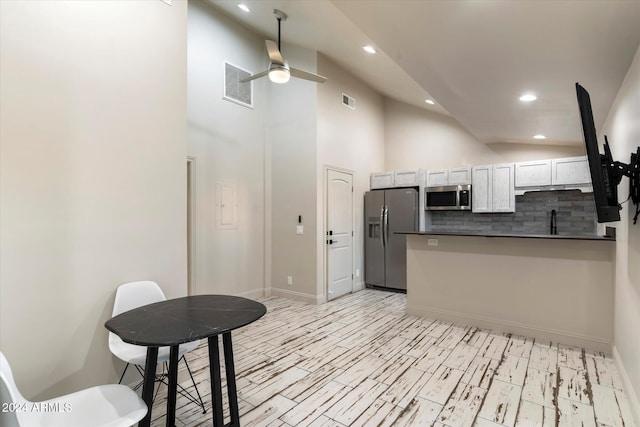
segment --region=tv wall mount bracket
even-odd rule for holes
[[[611,178],[616,186],[620,183],[623,176],[629,177],[630,184],[629,197],[636,209],[633,221],[635,225],[640,214],[640,145],[636,151],[631,153],[630,158],[630,163],[626,164],[618,161],[613,161],[610,163],[611,173]],[[612,159],[609,149],[608,137],[605,134],[605,158]]]

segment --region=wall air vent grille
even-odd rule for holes
[[[342,93],[342,102],[345,106],[354,110],[355,110],[355,99],[352,97],[344,93]]]
[[[244,83],[239,82],[243,79],[252,75],[253,74],[249,72],[226,62],[224,64],[224,99],[225,99],[243,106],[251,108],[253,107],[252,81]]]

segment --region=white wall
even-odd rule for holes
[[[270,200],[271,250],[269,263],[271,268],[269,291],[274,294],[316,303],[317,257],[316,167],[317,151],[317,83],[293,78],[286,84],[271,83],[267,78],[269,101],[269,113],[266,120],[265,133],[270,171],[267,180],[270,184]],[[317,52],[283,43],[282,52],[291,66],[313,72],[317,70]],[[302,215],[304,235],[296,235],[298,215]],[[287,283],[287,276],[292,276],[293,282],[290,287]]]
[[[385,104],[385,170],[426,169],[435,169],[493,163],[511,162],[577,156],[586,154],[582,145],[570,146],[496,143],[485,144],[476,139],[453,118],[422,109],[387,98]]]
[[[584,144],[580,141],[575,145],[555,145],[516,143],[489,143],[485,145],[495,153],[499,161],[506,162],[515,162],[537,160],[558,158],[569,157],[582,156],[586,155]]]
[[[469,133],[453,118],[405,104],[391,99],[385,99],[385,170],[424,169],[437,169],[494,162],[495,156],[493,152]]]
[[[195,290],[197,294],[216,293],[262,296],[264,285],[264,259],[265,201],[264,168],[265,160],[264,137],[264,117],[267,103],[266,78],[253,82],[254,102],[253,109],[223,99],[224,89],[224,61],[254,73],[267,68],[264,40],[205,2],[189,2],[188,18],[188,154],[195,158]],[[230,184],[235,187],[237,200],[237,226],[233,229],[223,229],[217,226],[216,184]]]
[[[384,98],[352,75],[341,68],[324,55],[318,55],[318,73],[328,78],[324,84],[318,85],[318,179],[318,215],[319,221],[318,254],[325,254],[325,240],[323,236],[324,188],[324,166],[327,165],[348,170],[354,172],[354,205],[355,227],[354,246],[355,257],[354,269],[360,270],[360,276],[355,278],[355,290],[363,287],[364,273],[363,200],[364,192],[369,190],[369,177],[372,172],[381,171],[384,167]],[[318,258],[319,267],[318,294],[322,293],[325,286],[323,255]],[[342,104],[342,92],[356,99],[356,109],[352,110]]]
[[[123,282],[145,279],[157,280],[169,298],[186,294],[186,50],[187,2],[174,2],[172,7],[158,0],[118,2],[0,1],[0,236],[0,347],[11,363],[20,389],[29,400],[47,398],[97,384],[117,381],[122,365],[109,353],[104,322],[110,317],[115,290]]]
[[[630,203],[625,203],[621,214],[621,221],[611,224],[616,226],[617,231],[615,277],[614,353],[622,370],[628,395],[632,401],[632,406],[635,412],[636,422],[640,422],[640,340],[639,336],[640,320],[640,223],[633,225],[632,218],[635,212],[630,209]],[[608,135],[614,159],[625,163],[629,162],[630,152],[635,152],[640,144],[640,48],[639,48],[607,118],[602,133]],[[625,200],[629,194],[628,178],[624,178],[618,188],[619,201]]]

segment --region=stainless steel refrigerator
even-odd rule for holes
[[[377,287],[402,290],[406,290],[406,236],[394,233],[400,231],[417,231],[419,226],[419,194],[417,190],[410,188],[375,190],[365,193],[364,203],[365,221],[365,284],[369,287]]]

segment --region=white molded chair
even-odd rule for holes
[[[93,387],[42,402],[30,402],[25,399],[16,386],[10,366],[4,354],[0,351],[0,400],[3,408],[11,409],[7,413],[3,410],[0,414],[0,425],[8,427],[88,427],[128,427],[140,421],[147,414],[147,407],[143,400],[131,389],[123,385],[104,385]]]
[[[141,306],[166,300],[165,295],[157,284],[152,281],[138,281],[122,284],[117,288],[112,315],[114,316]],[[133,364],[141,375],[143,375],[147,351],[147,347],[126,343],[113,333],[109,331],[109,349],[115,356],[127,363],[119,381],[121,383],[129,365]],[[197,399],[193,396],[179,384],[177,391],[186,398],[201,407],[204,414],[206,410],[193,376],[184,355],[198,347],[199,341],[195,341],[179,345],[178,359],[183,360],[190,376],[197,395]],[[170,347],[159,347],[157,361],[165,366],[170,357]],[[156,380],[166,383],[166,374],[158,375]],[[140,382],[134,389],[138,388],[143,384]]]

